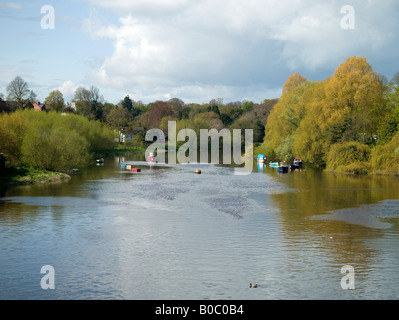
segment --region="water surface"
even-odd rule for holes
[[[233,168],[210,165],[195,165],[148,167],[140,166],[142,173],[133,173],[119,168],[120,162],[142,160],[132,155],[125,158],[107,158],[104,166],[94,166],[82,171],[67,183],[50,185],[25,186],[9,189],[0,194],[0,299],[262,299],[397,299],[399,295],[399,223],[398,179],[385,177],[354,177],[317,172],[311,170],[280,175],[274,169],[258,167],[250,176],[235,176]],[[351,291],[341,289],[341,266],[352,265],[356,272],[356,289]],[[55,290],[42,290],[40,269],[46,264],[55,268]],[[249,289],[250,282],[260,284],[258,289]],[[197,167],[203,171],[201,175],[194,174]]]

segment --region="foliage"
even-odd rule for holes
[[[162,118],[169,116],[174,117],[175,117],[175,114],[171,106],[167,103],[163,101],[156,101],[151,107],[149,111],[144,115],[144,119],[145,127],[151,129],[159,128]]]
[[[287,79],[287,80],[283,87],[283,95],[288,93],[293,89],[299,86],[303,83],[306,82],[307,79],[301,75],[300,75],[297,73],[293,74]]]
[[[31,91],[29,90],[27,82],[23,80],[20,76],[16,76],[10,83],[6,88],[7,92],[7,99],[11,101],[17,101],[21,102],[30,98],[31,95]]]
[[[109,113],[106,118],[108,124],[115,128],[119,130],[126,128],[129,124],[132,119],[132,117],[128,109],[122,106],[118,107],[116,107],[112,109]]]
[[[77,168],[86,166],[89,162],[89,146],[87,140],[79,135],[76,131],[70,131],[62,127],[49,127],[45,124],[37,123],[37,125],[30,127],[25,137],[21,148],[23,156],[24,163],[43,170],[58,171],[65,171],[72,168]]]
[[[263,149],[275,154],[282,160],[288,161],[293,157],[300,157],[307,163],[315,167],[322,168],[328,167],[330,169],[347,171],[342,166],[352,166],[350,172],[369,172],[371,167],[365,164],[368,160],[358,158],[358,149],[350,149],[349,155],[345,153],[343,147],[365,146],[370,154],[371,147],[375,144],[375,138],[385,121],[390,121],[389,134],[392,135],[397,129],[398,122],[394,121],[392,110],[385,101],[384,96],[385,87],[379,75],[373,71],[365,58],[357,57],[351,57],[337,68],[332,77],[320,82],[312,82],[297,74],[292,75],[285,84],[282,97],[271,112],[266,125]],[[338,164],[337,158],[345,161]],[[348,158],[350,153],[354,158]],[[357,163],[357,167],[352,163]]]
[[[100,93],[98,88],[91,86],[90,89],[85,89],[87,88],[81,87],[77,88],[75,92],[74,100],[76,104],[76,107],[78,114],[82,115],[92,120],[103,120],[103,106],[104,98]]]
[[[358,142],[349,142],[345,143],[332,145],[330,152],[328,153],[327,164],[328,162],[327,170],[349,173],[354,173],[361,174],[368,173],[371,167],[369,163],[370,156],[371,154],[371,150],[369,146],[362,144]]]
[[[371,159],[370,163],[375,174],[382,174],[399,175],[399,133],[397,133],[388,143],[376,146],[371,153]]]
[[[21,112],[16,112],[9,114],[0,114],[0,153],[4,153],[4,154],[9,162],[15,165],[20,165],[22,156],[21,149],[22,142],[25,135],[26,130],[28,123],[27,119],[23,116]]]
[[[64,108],[64,98],[62,93],[58,90],[53,90],[46,99],[45,102],[46,108],[51,111],[61,112]]]
[[[90,121],[82,116],[70,114],[65,116],[58,113],[52,112],[47,113],[30,110],[18,111],[11,114],[4,114],[0,116],[0,153],[4,153],[9,165],[16,166],[23,165],[36,168],[43,170],[62,171],[73,168],[78,168],[87,165],[92,152],[111,149],[115,148],[115,133],[110,129],[99,122],[95,121]]]

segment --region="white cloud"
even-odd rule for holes
[[[155,93],[161,97],[190,91],[193,96],[197,91],[208,96],[218,90],[233,97],[245,93],[245,88],[264,86],[266,99],[268,90],[274,92],[292,72],[301,71],[312,73],[319,69],[334,69],[350,55],[381,55],[380,48],[389,46],[398,33],[397,12],[391,9],[398,7],[394,0],[382,0],[378,2],[356,0],[352,1],[356,11],[356,30],[342,30],[340,21],[342,17],[340,10],[345,1],[333,0],[316,3],[312,0],[283,0],[279,1],[265,0],[177,0],[96,1],[88,0],[99,10],[103,8],[112,9],[120,15],[119,24],[109,24],[99,19],[95,9],[84,23],[84,30],[95,39],[103,38],[112,41],[113,53],[105,58],[101,66],[92,74],[92,78],[107,86],[148,95]]]
[[[22,9],[22,5],[14,2],[0,2],[0,8],[7,8],[19,10]]]
[[[66,102],[70,102],[73,98],[76,90],[78,87],[73,81],[67,80],[69,81],[65,81],[61,86],[57,88],[63,95]]]

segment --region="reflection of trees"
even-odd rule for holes
[[[365,240],[369,239],[380,238],[383,231],[335,220],[323,220],[309,219],[313,216],[323,215],[334,210],[359,207],[363,205],[374,204],[387,199],[397,199],[399,179],[393,177],[377,176],[364,176],[360,177],[314,171],[302,171],[277,178],[293,191],[280,194],[274,194],[269,196],[280,211],[282,235],[287,248],[291,252],[302,252],[305,258],[309,246],[317,248],[322,253],[324,258],[332,254],[331,258],[339,265],[351,263],[362,265],[366,268],[374,262],[375,256],[378,252],[366,246]]]

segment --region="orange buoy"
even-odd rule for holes
[[[197,169],[196,172],[196,174],[201,174],[202,173],[201,170]]]

